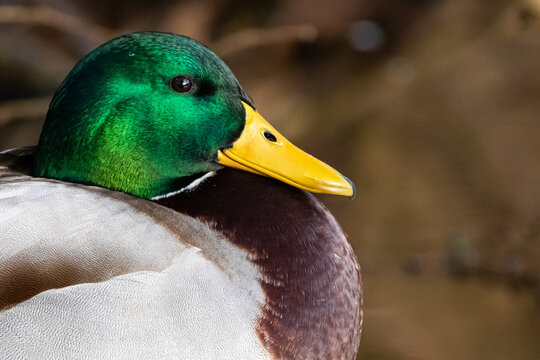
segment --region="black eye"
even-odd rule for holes
[[[267,130],[263,132],[264,137],[269,141],[272,142],[276,142],[277,140],[276,136],[271,132]]]
[[[192,88],[193,84],[191,79],[185,76],[180,75],[175,77],[171,80],[171,86],[173,90],[179,93],[185,93],[189,92]]]

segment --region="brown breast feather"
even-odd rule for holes
[[[238,246],[248,251],[254,263],[258,265],[262,274],[261,284],[266,297],[266,302],[261,310],[257,329],[260,340],[276,359],[355,359],[360,339],[362,315],[361,310],[362,297],[359,267],[353,251],[341,229],[331,214],[310,194],[271,179],[230,169],[222,169],[214,176],[207,179],[193,191],[188,191],[157,201],[163,205],[207,222]]]

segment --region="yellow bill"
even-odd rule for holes
[[[261,175],[272,177],[288,184],[311,192],[332,194],[353,197],[356,191],[352,182],[330,166],[299,149],[291,143],[271,126],[260,114],[247,104],[243,103],[246,113],[246,125],[241,135],[234,143],[232,148],[218,152],[218,162],[223,165]]]

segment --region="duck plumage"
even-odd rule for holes
[[[91,180],[36,176],[36,157],[45,157],[39,146],[8,151],[0,154],[0,343],[1,358],[136,359],[354,359],[358,350],[362,318],[361,280],[357,260],[342,230],[328,210],[312,194],[271,178],[227,167],[188,174],[158,195],[144,196]],[[236,138],[230,151],[235,151]]]

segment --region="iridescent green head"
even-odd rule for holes
[[[74,68],[57,91],[50,106],[40,139],[35,164],[35,175],[74,182],[94,184],[147,198],[173,190],[176,179],[220,168],[216,161],[218,149],[229,147],[240,134],[245,124],[245,110],[242,103],[247,97],[233,74],[220,58],[206,47],[187,37],[162,33],[136,33],[117,38],[99,47],[83,58]]]
[[[72,182],[96,185],[146,198],[177,190],[184,179],[194,175],[218,169],[223,165],[276,178],[289,184],[306,190],[351,196],[355,193],[352,183],[332,168],[299,150],[290,143],[260,116],[228,67],[209,49],[189,38],[178,35],[146,32],[123,36],[106,43],[89,54],[78,63],[61,85],[51,103],[39,142],[35,160],[35,175]]]

